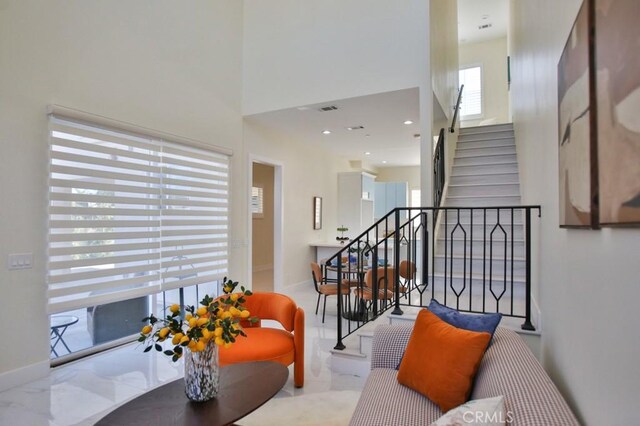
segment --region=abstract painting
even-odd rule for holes
[[[597,105],[599,194],[599,220],[602,225],[640,225],[640,26],[637,21],[640,16],[640,0],[595,0],[595,33]]]
[[[593,68],[594,52],[594,44],[591,36],[593,25],[593,0],[584,0],[570,33],[558,65],[558,114],[559,136],[559,159],[560,227],[598,227],[597,184],[597,163],[595,85],[595,77]]]

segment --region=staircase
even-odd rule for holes
[[[495,210],[462,211],[450,210],[441,213],[434,262],[434,282],[436,290],[447,286],[460,289],[466,284],[472,287],[472,293],[477,299],[483,291],[487,292],[493,290],[498,295],[505,289],[504,298],[511,297],[511,283],[513,278],[513,294],[524,303],[525,279],[525,249],[522,210]],[[461,129],[449,183],[443,206],[448,207],[473,207],[516,206],[521,204],[513,124],[505,124]],[[464,306],[474,306],[476,302],[463,296],[459,302]],[[494,306],[503,311],[507,306],[495,302]],[[445,284],[445,272],[449,279]],[[492,239],[492,244],[484,243]],[[490,275],[492,283],[488,284]]]

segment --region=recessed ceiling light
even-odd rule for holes
[[[326,130],[322,131],[322,134],[329,135],[327,134],[331,134],[331,131],[329,130]]]
[[[369,152],[365,152],[364,154],[368,156],[368,155],[372,154]]]
[[[385,160],[383,160],[382,163],[385,164],[388,162]]]
[[[411,120],[407,120],[403,122],[405,123],[403,124],[408,125],[413,124],[413,121]]]
[[[357,126],[353,126],[345,128],[350,131],[356,130],[360,130],[364,129],[364,127],[360,125]]]

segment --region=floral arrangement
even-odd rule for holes
[[[197,309],[193,306],[186,306],[184,319],[180,317],[180,306],[175,304],[168,308],[171,312],[166,318],[160,319],[152,315],[143,319],[147,324],[142,328],[138,341],[147,345],[143,352],[147,352],[155,348],[159,353],[163,351],[162,343],[169,339],[174,346],[173,349],[164,350],[164,355],[171,356],[174,362],[181,358],[185,347],[194,352],[203,352],[209,342],[213,342],[220,347],[229,348],[236,340],[240,336],[246,337],[241,325],[241,321],[247,321],[253,323],[258,321],[258,317],[250,317],[250,312],[242,306],[248,296],[252,295],[251,291],[241,287],[241,292],[233,292],[239,283],[224,277],[223,282],[223,289],[224,295],[214,300],[209,295],[205,295]]]

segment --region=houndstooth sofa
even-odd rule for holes
[[[485,354],[476,377],[471,399],[482,399],[501,395],[505,397],[506,420],[512,419],[511,425],[562,426],[578,425],[576,418],[551,380],[525,343],[514,331],[499,327],[490,346]],[[444,415],[436,405],[420,394],[398,383],[396,367],[400,361],[412,330],[412,325],[384,325],[377,327],[374,335],[371,365],[371,371],[350,423],[351,426],[391,426],[428,425]]]

